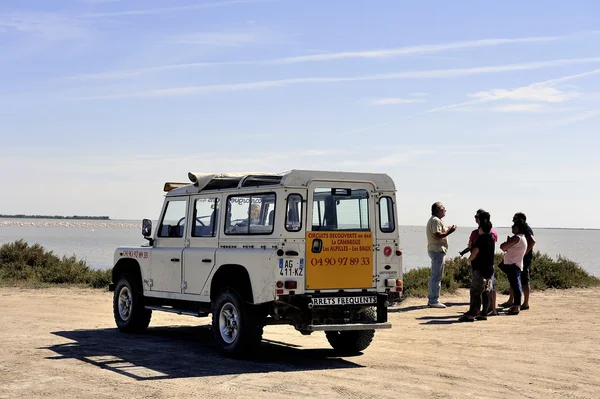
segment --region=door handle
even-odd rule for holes
[[[201,260],[203,261],[201,262],[207,263],[211,263],[212,261],[212,259],[206,258]]]
[[[284,253],[288,256],[297,256],[299,255],[297,251],[293,250],[288,250]]]
[[[171,262],[178,262],[181,260],[178,258],[173,258],[172,257]]]

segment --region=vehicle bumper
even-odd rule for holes
[[[383,323],[364,323],[342,324],[335,324],[313,325],[308,325],[306,330],[311,331],[347,331],[368,330],[385,329],[389,329],[393,326],[390,323],[387,322]]]

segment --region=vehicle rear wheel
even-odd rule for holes
[[[113,300],[113,309],[114,317],[117,327],[121,332],[132,333],[139,333],[144,331],[150,323],[152,311],[144,308],[144,301],[142,292],[136,279],[129,275],[122,275],[119,280],[115,288]]]
[[[332,347],[337,351],[344,353],[355,353],[363,351],[370,345],[374,337],[375,330],[356,330],[354,331],[325,331],[326,337]],[[372,308],[366,308],[361,314],[361,320],[372,322],[376,321],[376,311]]]
[[[243,301],[239,295],[235,290],[228,288],[221,292],[215,301],[213,306],[212,317],[212,329],[215,340],[220,351],[227,356],[236,357],[245,357],[255,353],[259,346],[262,338],[264,324],[260,322],[260,318],[252,308],[252,306]]]

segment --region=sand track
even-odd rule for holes
[[[424,308],[422,300],[410,299],[397,308],[389,309],[393,329],[378,331],[373,344],[362,355],[339,358],[330,348],[322,332],[304,337],[288,326],[266,326],[260,358],[253,361],[236,361],[221,357],[215,350],[207,318],[200,319],[155,312],[148,333],[137,336],[118,333],[112,317],[111,293],[95,290],[56,288],[34,290],[0,287],[0,398],[173,398],[190,397],[299,398],[316,397],[339,398],[457,398],[461,397],[600,398],[600,289],[534,292],[531,309],[518,316],[502,316],[472,323],[456,323],[457,316],[466,310],[468,291],[441,299],[454,306],[441,310]]]

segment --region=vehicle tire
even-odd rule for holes
[[[344,353],[355,353],[363,351],[370,345],[374,337],[375,330],[357,330],[355,331],[325,331],[326,337],[330,344],[336,351]],[[376,322],[376,313],[374,308],[368,308],[361,312],[361,321],[365,321]]]
[[[262,338],[264,324],[258,312],[254,310],[252,306],[246,303],[235,290],[231,288],[227,288],[221,292],[214,302],[212,314],[212,329],[215,340],[219,349],[224,355],[232,357],[247,357],[255,353],[259,346]]]
[[[139,333],[144,331],[148,326],[151,319],[152,311],[144,308],[144,300],[138,280],[130,275],[125,274],[120,276],[114,291],[113,302],[113,311],[116,324],[119,330],[126,333]]]

